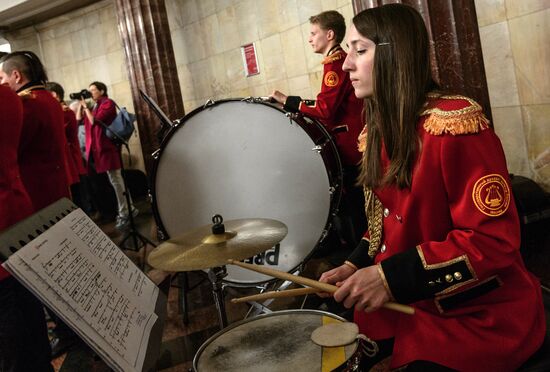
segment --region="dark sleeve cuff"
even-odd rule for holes
[[[299,108],[301,101],[301,97],[297,96],[288,96],[284,104],[283,109],[286,111],[294,113],[299,112]]]
[[[365,239],[361,239],[360,243],[357,246],[352,253],[348,256],[347,261],[349,261],[360,269],[369,266],[373,264],[373,260],[368,254],[368,250],[370,245],[369,241]]]
[[[390,290],[397,302],[407,304],[425,299],[432,298],[437,294],[446,290],[459,286],[473,278],[473,274],[470,270],[465,259],[461,257],[447,262],[443,262],[436,265],[424,265],[419,252],[415,247],[404,252],[392,256],[380,263]]]

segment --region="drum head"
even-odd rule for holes
[[[313,310],[292,310],[272,313],[243,321],[235,324],[217,333],[204,343],[196,354],[193,363],[195,370],[199,372],[210,371],[268,371],[313,371],[332,370],[344,364],[353,354],[357,348],[357,342],[344,347],[332,348],[323,348],[313,343],[310,338],[312,332],[318,327],[331,322],[340,322],[345,320],[332,314]]]
[[[331,207],[331,187],[329,177],[322,155],[312,149],[317,145],[301,127],[272,106],[238,101],[223,101],[207,108],[196,110],[184,118],[183,125],[173,129],[164,142],[155,168],[154,179],[154,207],[160,227],[172,238],[190,230],[209,224],[213,215],[221,214],[225,220],[248,218],[267,218],[279,220],[288,226],[288,235],[279,245],[247,262],[263,265],[287,272],[297,267],[311,252],[317,244],[327,224]],[[239,284],[251,284],[270,280],[270,277],[229,265],[227,281]]]

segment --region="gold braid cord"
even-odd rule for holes
[[[370,237],[370,243],[368,251],[369,257],[374,258],[378,252],[382,238],[383,222],[382,224],[383,216],[383,208],[382,204],[378,198],[370,188],[364,186],[365,204],[365,211],[368,223],[368,230]]]

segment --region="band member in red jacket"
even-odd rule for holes
[[[408,370],[512,371],[521,366],[542,344],[546,328],[539,282],[526,270],[519,251],[520,235],[518,216],[512,195],[503,149],[491,125],[476,102],[466,97],[449,95],[436,91],[431,78],[428,36],[422,18],[413,8],[400,4],[391,4],[363,11],[355,16],[348,37],[350,52],[344,64],[344,70],[348,71],[357,96],[365,99],[367,123],[361,136],[360,149],[364,152],[360,180],[365,189],[368,230],[362,242],[342,266],[324,273],[319,280],[339,285],[333,297],[349,308],[355,307],[355,320],[363,333],[380,344],[382,353],[392,353],[390,369],[404,367]],[[413,316],[379,308],[390,300],[409,304],[417,310]]]
[[[354,246],[360,240],[361,232],[365,226],[364,214],[362,210],[363,200],[363,194],[361,189],[355,186],[357,175],[357,166],[360,161],[361,156],[357,149],[357,138],[363,126],[362,116],[363,102],[355,97],[349,76],[341,67],[347,55],[340,45],[345,35],[345,21],[342,15],[335,11],[326,11],[309,18],[311,24],[309,42],[314,52],[325,56],[322,62],[323,66],[323,76],[321,90],[315,100],[305,100],[297,96],[288,96],[276,90],[271,94],[272,98],[281,104],[286,111],[295,113],[299,112],[320,121],[334,138],[343,165],[344,179],[343,196],[338,217],[337,225],[341,236],[349,244]]]
[[[24,110],[23,126],[19,146],[19,163],[22,180],[25,187],[30,196],[35,211],[43,208],[63,197],[71,197],[67,177],[66,139],[64,133],[63,113],[59,104],[45,88],[44,83],[48,80],[41,62],[34,53],[28,51],[12,52],[3,58],[0,69],[0,84],[8,86],[22,98]]]
[[[0,371],[53,371],[50,361],[50,352],[44,315],[43,308],[39,301],[0,266]],[[0,232],[32,214],[33,210],[31,200],[23,185],[20,174],[18,162],[18,147],[23,124],[23,106],[20,98],[8,87],[0,85]]]

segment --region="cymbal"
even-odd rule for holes
[[[287,235],[288,229],[284,223],[270,219],[239,219],[235,220],[224,221],[226,231],[220,234],[212,234],[212,225],[203,226],[162,243],[151,252],[148,258],[148,263],[154,268],[173,272],[198,270],[225,265],[228,259],[241,260],[248,258],[265,251],[281,241]]]

